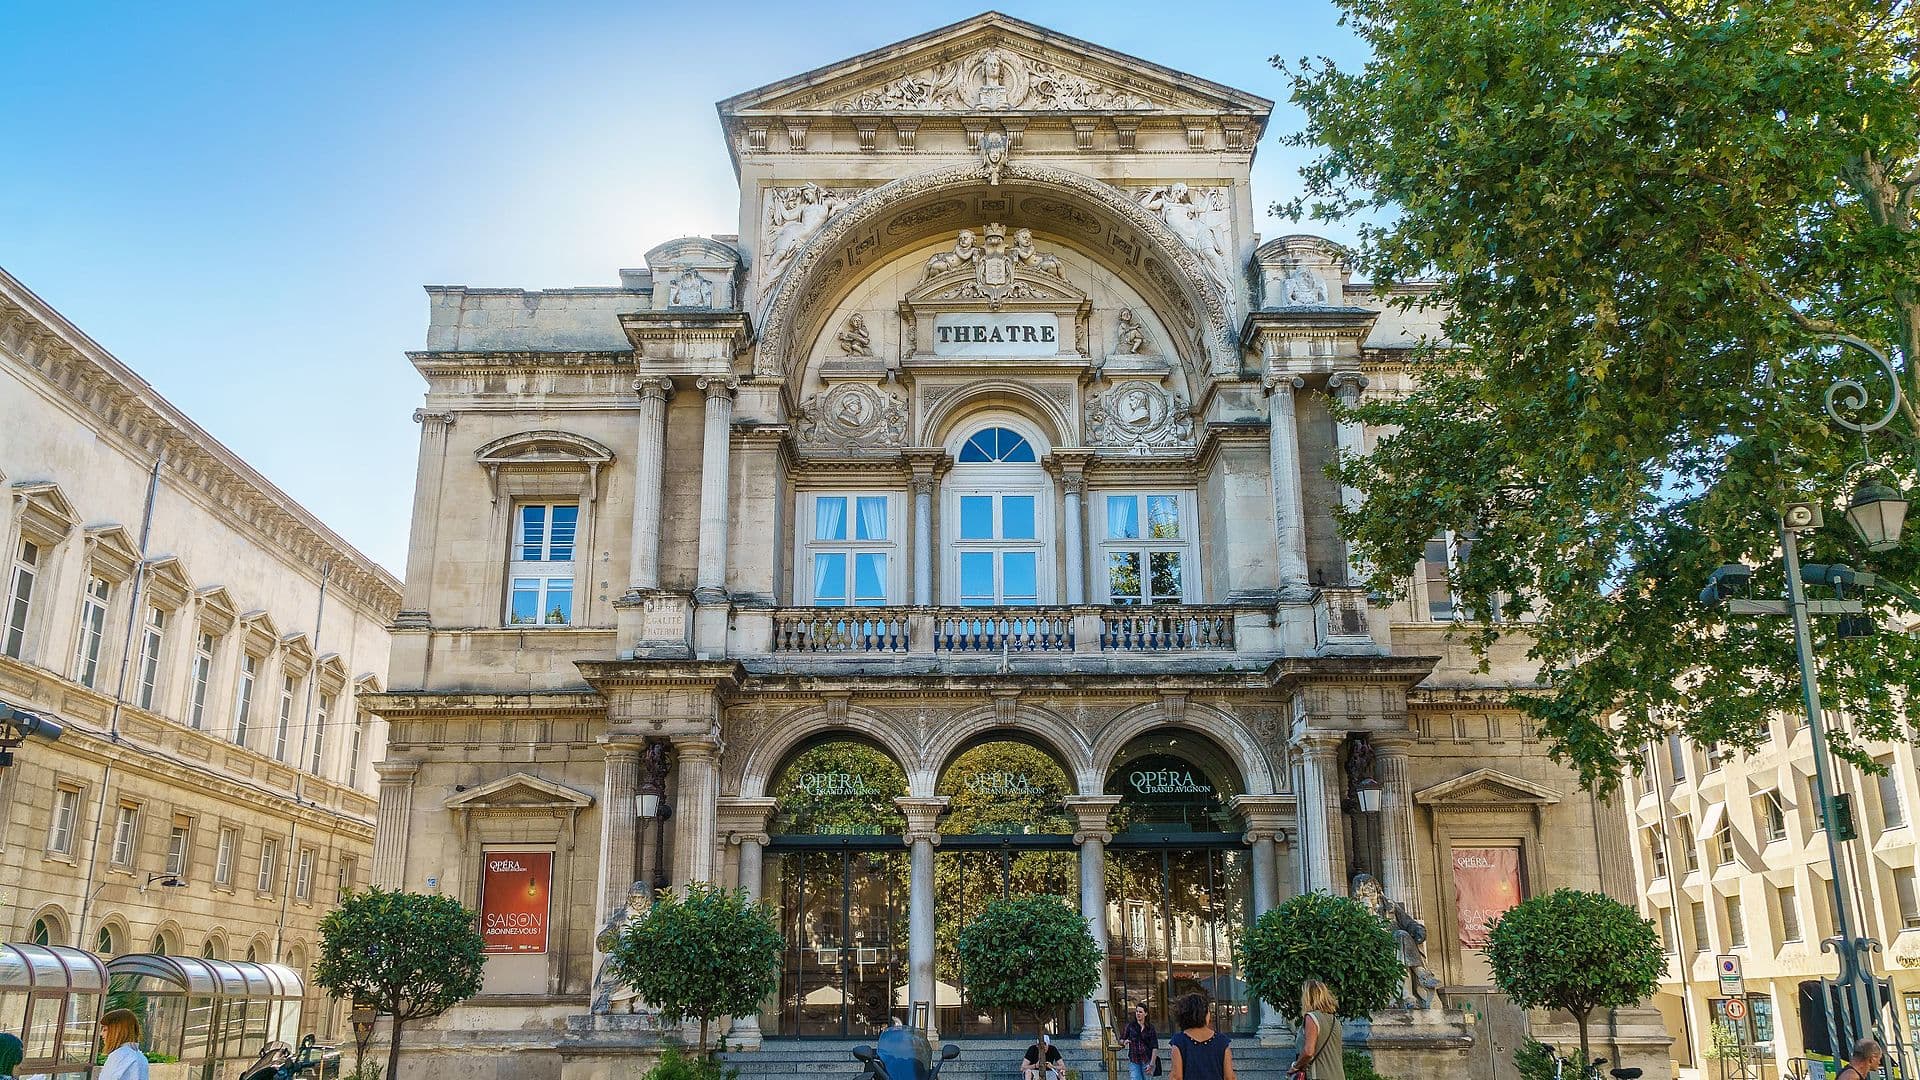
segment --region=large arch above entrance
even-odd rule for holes
[[[784,376],[797,392],[808,349],[829,313],[882,254],[913,246],[940,234],[981,223],[974,219],[985,213],[1011,227],[1026,226],[1058,235],[1095,254],[1163,308],[1170,329],[1178,328],[1183,357],[1198,374],[1237,372],[1240,360],[1230,298],[1211,282],[1199,261],[1162,221],[1112,185],[1081,174],[1031,162],[1011,161],[1002,166],[999,184],[988,187],[978,165],[958,165],[893,180],[860,196],[832,218],[789,263],[766,306],[755,364],[756,376]]]
[[[1246,794],[1266,795],[1279,793],[1278,771],[1270,761],[1261,741],[1235,716],[1225,711],[1188,702],[1180,719],[1170,718],[1165,707],[1159,704],[1141,705],[1114,718],[1102,731],[1093,748],[1093,760],[1098,763],[1103,777],[1126,746],[1141,734],[1169,725],[1201,733],[1220,746],[1238,772]]]
[[[804,743],[838,732],[871,741],[887,752],[907,773],[910,795],[923,796],[932,794],[932,777],[912,739],[885,715],[858,708],[849,708],[844,716],[833,716],[815,705],[787,714],[768,727],[766,735],[754,741],[741,768],[739,795],[750,798],[768,795],[777,772]]]

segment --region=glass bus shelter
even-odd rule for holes
[[[58,1080],[86,1080],[96,1059],[96,1028],[109,976],[100,959],[87,951],[66,947],[25,944],[0,944],[0,1031],[19,1032],[26,1056],[16,1072],[21,1076],[47,1075]]]
[[[276,964],[237,962],[154,954],[130,954],[107,962],[114,1005],[134,1009],[142,1014],[146,1050],[171,1056],[187,1064],[187,1076],[207,1080],[226,1075],[219,1067],[222,1062],[253,1062],[269,1042],[299,1043],[304,985],[295,970]]]

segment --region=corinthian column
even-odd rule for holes
[[[904,797],[895,800],[907,820],[905,837],[910,846],[909,885],[909,1010],[915,1002],[929,1002],[928,1040],[937,1041],[938,1013],[934,962],[935,940],[934,849],[940,839],[936,823],[950,801],[945,797]]]
[[[933,604],[933,504],[939,474],[946,463],[945,453],[937,448],[910,448],[902,453],[911,471],[914,519],[912,604],[926,606]]]
[[[1409,912],[1418,915],[1414,841],[1414,815],[1408,765],[1408,751],[1414,739],[1397,734],[1373,735],[1371,740],[1376,751],[1376,767],[1381,788],[1382,883],[1388,897],[1405,905]]]
[[[659,543],[666,406],[673,392],[672,380],[666,377],[652,376],[636,380],[633,387],[638,396],[638,425],[635,454],[635,479],[630,556],[630,594],[638,594],[660,588]]]
[[[1294,392],[1305,384],[1298,376],[1280,375],[1271,377],[1266,382],[1269,396],[1270,481],[1273,493],[1278,544],[1278,573],[1281,592],[1297,594],[1307,588],[1307,565],[1305,547],[1305,523],[1300,468],[1300,452]]]
[[[734,395],[739,383],[731,378],[709,376],[698,379],[695,385],[705,393],[705,409],[701,474],[701,510],[698,547],[698,568],[695,593],[696,602],[706,604],[723,602],[726,598],[731,422]]]
[[[1063,536],[1066,582],[1064,598],[1068,605],[1086,604],[1086,582],[1083,498],[1085,489],[1085,469],[1093,455],[1086,451],[1059,451],[1049,456],[1048,464],[1055,473],[1062,490],[1064,523]]]
[[[395,616],[395,625],[425,627],[431,624],[433,561],[436,556],[437,527],[442,512],[439,504],[447,447],[447,435],[456,418],[451,411],[438,412],[418,408],[412,415],[415,422],[421,425],[420,451],[417,466],[415,493],[414,532],[408,553],[406,581],[401,609]]]
[[[673,736],[672,743],[677,770],[677,780],[673,804],[674,840],[674,885],[716,881],[714,853],[716,841],[717,761],[719,743],[710,735]]]
[[[637,739],[610,738],[603,743],[605,756],[601,808],[600,900],[596,925],[604,925],[612,912],[624,906],[631,887],[640,876],[636,868],[638,823],[635,802],[638,783],[641,746]]]
[[[1360,422],[1343,418],[1336,424],[1336,443],[1339,462],[1343,465],[1364,456],[1364,436]],[[1356,372],[1339,372],[1330,377],[1328,387],[1342,407],[1350,409],[1358,404],[1361,393],[1369,383],[1366,377]],[[1349,511],[1358,509],[1362,499],[1357,488],[1343,482],[1340,486],[1341,505]],[[1349,583],[1357,583],[1365,579],[1368,569],[1356,560],[1349,545],[1347,557]]]
[[[1286,833],[1283,823],[1287,800],[1279,795],[1242,795],[1233,800],[1233,808],[1245,821],[1245,838],[1250,846],[1253,909],[1252,915],[1255,920],[1280,903],[1276,846]],[[1259,1001],[1260,1018],[1257,1035],[1262,1045],[1293,1045],[1294,1038],[1282,1012],[1264,1001]]]
[[[1082,917],[1087,921],[1101,957],[1099,982],[1095,992],[1083,1002],[1082,1046],[1097,1048],[1104,1044],[1097,1002],[1110,1000],[1109,961],[1109,931],[1104,869],[1104,845],[1113,838],[1109,817],[1122,798],[1118,796],[1072,796],[1064,800],[1067,811],[1075,816],[1074,842],[1080,847],[1080,906]]]
[[[376,765],[375,769],[380,778],[376,826],[376,838],[372,871],[372,884],[376,887],[393,890],[403,889],[409,838],[412,825],[410,820],[415,780],[420,767],[417,762],[389,760]]]
[[[1296,744],[1302,772],[1298,806],[1299,833],[1305,891],[1322,891],[1335,895],[1344,895],[1345,857],[1343,832],[1342,789],[1337,762],[1337,753],[1343,737],[1337,733],[1315,732],[1300,736]]]

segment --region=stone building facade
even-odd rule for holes
[[[1161,1017],[1177,993],[1209,989],[1221,1024],[1272,1045],[1293,1040],[1278,1014],[1244,998],[1231,955],[1245,922],[1296,891],[1342,892],[1363,872],[1428,927],[1427,963],[1447,1002],[1379,1018],[1372,1044],[1399,1075],[1502,1075],[1523,1018],[1490,992],[1478,937],[1488,916],[1530,891],[1632,887],[1620,810],[1582,794],[1502,701],[1530,677],[1520,643],[1503,644],[1485,673],[1455,634],[1448,570],[1461,545],[1440,537],[1415,591],[1376,606],[1356,583],[1329,510],[1352,497],[1328,476],[1336,455],[1364,453],[1375,433],[1334,418],[1328,403],[1405,390],[1409,348],[1438,325],[1432,312],[1388,305],[1354,282],[1332,244],[1306,235],[1259,238],[1249,172],[1271,102],[992,13],[734,97],[718,108],[740,185],[738,232],[663,242],[613,287],[548,290],[431,287],[427,346],[410,357],[427,384],[406,595],[394,630],[393,687],[372,705],[393,727],[382,775],[374,882],[459,896],[495,928],[483,994],[409,1041],[415,1075],[621,1076],[655,1035],[599,977],[596,935],[622,918],[631,891],[700,880],[743,886],[776,907],[788,942],[780,989],[757,1015],[734,1020],[733,1042],[869,1033],[892,1017],[923,1020],[951,1038],[1032,1029],[969,1003],[950,937],[994,896],[1047,891],[1079,903],[1109,953],[1101,1001],[1146,1000]],[[1615,1052],[1665,1059],[1663,1035],[1626,1025]],[[1054,1023],[1090,1035],[1100,1018],[1092,1001]],[[510,1067],[457,1056],[477,1047],[512,1051]]]
[[[363,696],[384,688],[389,626],[400,601],[399,583],[248,466],[14,278],[0,271],[0,553],[6,571],[0,592],[0,700],[64,725],[59,741],[26,740],[0,778],[0,923],[9,940],[79,946],[107,955],[148,952],[285,963],[304,973],[317,950],[317,922],[345,887],[367,885],[373,847],[375,764],[383,754],[385,723],[361,706]],[[340,1036],[345,1021],[310,987],[305,1029]]]

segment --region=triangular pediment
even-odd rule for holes
[[[1109,113],[1254,114],[1263,120],[1274,104],[1263,98],[1132,57],[995,12],[990,12],[741,94],[719,103],[723,117],[752,113],[935,114]]]
[[[447,810],[490,812],[513,812],[547,810],[576,811],[593,805],[593,797],[575,789],[523,772],[517,772],[448,798],[443,805]]]
[[[1463,809],[1494,809],[1552,805],[1561,801],[1561,795],[1553,790],[1523,778],[1491,768],[1482,768],[1459,777],[1424,788],[1414,794],[1414,801],[1418,804],[1440,808]]]

